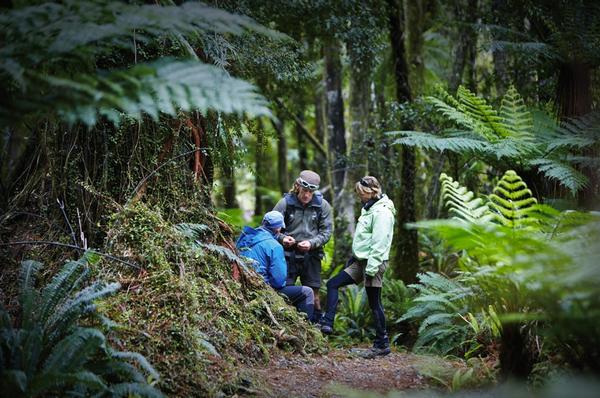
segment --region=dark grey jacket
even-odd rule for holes
[[[276,205],[273,210],[278,211],[284,215],[286,225],[285,232],[278,236],[278,240],[281,244],[285,235],[291,236],[298,242],[305,240],[311,241],[311,251],[321,249],[329,240],[332,232],[333,218],[330,204],[323,198],[321,192],[314,192],[313,199],[304,207],[298,200],[296,195],[288,192]]]

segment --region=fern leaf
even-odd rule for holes
[[[81,367],[95,354],[106,349],[105,344],[105,337],[99,330],[91,328],[77,328],[74,332],[58,342],[45,362],[43,368],[44,372],[53,372],[68,373]]]
[[[537,158],[529,161],[529,164],[538,168],[538,170],[548,178],[557,182],[570,190],[573,195],[588,184],[588,178],[571,166],[561,161],[547,158]]]
[[[144,356],[138,353],[132,352],[110,351],[110,356],[117,359],[126,359],[135,361],[138,364],[150,375],[151,375],[154,380],[160,380],[160,375],[148,361]]]
[[[386,133],[392,136],[399,135],[404,137],[396,139],[393,143],[395,144],[420,147],[425,149],[438,151],[442,152],[447,151],[462,153],[471,151],[476,152],[483,152],[489,150],[489,144],[479,139],[458,136],[450,137],[446,137],[422,132],[412,131],[393,131]]]
[[[495,211],[496,220],[504,225],[514,228],[525,226],[523,221],[534,208],[537,200],[532,197],[532,193],[527,186],[517,174],[513,171],[509,169],[503,176],[494,189],[493,193],[489,195],[490,203],[490,208]]]
[[[489,207],[478,198],[474,198],[474,194],[442,172],[440,179],[442,185],[441,190],[441,195],[445,202],[445,204],[449,211],[455,218],[464,220],[470,222],[484,222],[490,219]]]

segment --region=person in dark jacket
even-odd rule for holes
[[[321,310],[318,293],[321,285],[321,262],[324,255],[323,246],[329,241],[332,231],[332,212],[330,204],[325,200],[319,190],[320,176],[312,170],[303,170],[295,181],[292,188],[275,206],[273,210],[282,213],[286,224],[285,231],[277,236],[278,241],[285,247],[285,256],[288,266],[288,274],[287,285],[294,285],[299,276],[302,285],[312,287],[315,297],[315,314],[312,320],[317,323],[320,318]]]
[[[245,226],[241,235],[237,241],[236,246],[242,255],[253,260],[254,268],[272,288],[286,296],[298,310],[307,314],[308,319],[312,319],[314,308],[314,295],[311,287],[286,285],[287,273],[287,265],[285,260],[283,248],[275,238],[285,226],[283,214],[274,210],[265,214],[260,227],[256,228]]]

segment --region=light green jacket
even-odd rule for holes
[[[362,209],[357,224],[352,246],[353,256],[362,260],[367,259],[367,264],[365,273],[370,276],[374,276],[378,272],[380,264],[389,259],[389,254],[393,237],[395,208],[393,202],[384,194],[381,198],[367,210]]]

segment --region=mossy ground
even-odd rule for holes
[[[98,277],[119,281],[123,286],[121,292],[103,304],[106,315],[120,326],[114,331],[114,338],[122,349],[140,352],[157,368],[162,378],[159,385],[166,394],[180,396],[212,396],[235,393],[236,389],[247,382],[234,371],[241,364],[266,362],[274,350],[305,352],[324,352],[326,345],[319,332],[279,295],[263,283],[259,276],[252,271],[242,269],[241,279],[236,280],[233,276],[231,260],[207,249],[199,248],[161,216],[161,211],[138,202],[114,215],[107,238],[107,248],[112,253],[135,259],[142,267],[141,271],[124,268],[122,264],[106,262],[97,270]],[[203,243],[230,246],[232,237],[215,218],[207,213],[202,223],[208,227]]]

